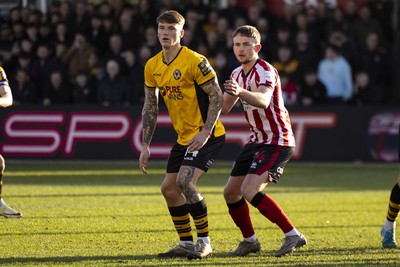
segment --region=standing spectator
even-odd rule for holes
[[[367,36],[365,41],[366,45],[366,50],[361,54],[360,61],[360,65],[364,71],[368,74],[370,81],[371,90],[375,92],[374,95],[376,104],[382,104],[386,96],[385,92],[390,86],[391,74],[389,70],[390,68],[388,63],[389,59],[385,48],[380,43],[379,36],[374,32],[370,32]]]
[[[32,69],[31,75],[32,81],[37,89],[37,95],[39,99],[42,99],[43,95],[44,88],[48,88],[50,85],[50,76],[53,71],[62,68],[57,62],[51,55],[51,52],[47,44],[39,44],[36,54],[37,56],[33,61],[31,71]]]
[[[72,35],[76,35],[76,30],[78,30],[81,32],[86,33],[89,31],[90,23],[90,14],[88,14],[87,9],[87,1],[79,0],[75,3],[75,11],[70,18],[69,22],[68,23],[69,30],[70,30]]]
[[[272,60],[270,61],[277,60],[278,49],[283,46],[288,47],[292,47],[292,38],[290,28],[286,26],[282,25],[277,29],[275,36],[273,34],[272,39],[270,43],[271,47],[267,51],[266,56]]]
[[[278,48],[277,60],[272,61],[272,65],[277,69],[279,73],[284,72],[289,75],[290,79],[297,82],[299,77],[299,61],[295,58],[293,57],[292,53],[292,49],[288,46],[282,46]]]
[[[366,49],[366,45],[365,41],[367,36],[370,32],[374,32],[377,34],[379,39],[382,44],[386,43],[383,32],[382,27],[379,21],[372,17],[371,18],[371,13],[370,9],[366,3],[365,5],[361,6],[358,12],[359,18],[351,24],[351,29],[350,33],[352,37],[356,43],[357,46],[363,53]]]
[[[34,83],[31,82],[30,79],[29,73],[25,72],[27,71],[23,69],[17,69],[14,73],[13,77],[10,80],[10,85],[12,89],[13,87],[13,104],[16,105],[24,105],[35,104],[36,102],[36,89]]]
[[[38,27],[34,24],[28,24],[26,28],[26,36],[34,45],[35,51],[37,47],[36,46],[38,42],[39,37],[38,34]]]
[[[56,104],[70,104],[71,102],[71,91],[69,83],[65,81],[65,79],[62,72],[56,70],[51,73],[50,78],[50,85],[44,89],[43,104],[45,106]]]
[[[157,52],[161,50],[161,46],[158,40],[157,31],[157,30],[155,27],[151,26],[145,28],[144,38],[145,38],[143,45],[148,47],[151,51],[152,56],[156,54]]]
[[[55,38],[53,34],[52,26],[48,23],[47,22],[43,22],[39,25],[38,30],[38,42],[42,43],[46,43],[49,45],[51,45],[55,43]]]
[[[345,18],[343,10],[339,7],[335,7],[331,12],[332,14],[331,16],[327,18],[326,28],[325,26],[324,33],[326,34],[326,38],[329,38],[330,33],[335,29],[339,29],[347,35],[348,33],[349,35],[350,28],[350,24]]]
[[[137,58],[133,51],[126,51],[124,54],[125,61],[128,68],[128,76],[130,87],[130,103],[135,104],[143,104],[145,95],[144,94],[143,86],[144,82],[144,68],[146,63],[149,58],[153,56],[152,52],[149,47],[144,45],[139,49]]]
[[[347,61],[350,65],[352,69],[353,73],[359,68],[360,62],[360,55],[359,50],[353,40],[347,35],[346,35],[344,31],[339,28],[336,28],[331,31],[328,37],[328,43],[335,45],[340,49],[341,54]]]
[[[225,81],[224,104],[221,113],[227,115],[237,101],[241,101],[249,128],[251,131],[249,141],[242,149],[234,163],[227,183],[224,189],[224,198],[227,204],[230,216],[242,233],[243,239],[235,250],[227,255],[234,256],[244,256],[250,253],[256,253],[260,251],[261,247],[252,224],[249,211],[248,203],[255,207],[264,217],[278,226],[285,235],[284,241],[280,249],[275,253],[276,257],[284,256],[305,245],[308,241],[295,227],[278,203],[270,196],[261,192],[271,183],[278,183],[286,165],[294,152],[295,141],[288,113],[284,104],[277,70],[269,63],[259,58],[258,53],[261,48],[260,35],[257,29],[252,26],[245,25],[236,29],[233,35],[234,43],[233,50],[241,66],[233,70],[231,78]]]
[[[225,55],[225,50],[221,49],[220,49],[216,51],[215,60],[215,69],[218,79],[221,88],[223,88],[223,82],[228,79],[230,78],[232,67],[228,62],[228,59],[226,53]]]
[[[92,84],[88,74],[84,71],[80,71],[76,76],[73,82],[72,97],[72,102],[75,104],[92,104],[97,103],[95,87]]]
[[[125,63],[123,58],[123,54],[124,50],[122,50],[122,38],[120,34],[114,34],[110,36],[109,41],[109,49],[104,56],[102,60],[102,63],[103,61],[105,65],[109,60],[114,60],[118,62],[119,67],[123,69],[121,70],[124,71],[125,69]]]
[[[128,77],[130,88],[130,103],[133,104],[139,104],[139,103],[143,104],[144,100],[144,92],[143,88],[144,76],[144,65],[132,50],[128,50],[123,53],[126,67],[127,66]],[[150,50],[148,54],[151,54]]]
[[[121,38],[121,48],[123,51],[128,50],[130,49],[135,50],[139,47],[139,40],[142,40],[142,38],[138,38],[136,37],[141,36],[141,31],[140,33],[139,25],[135,25],[132,13],[128,10],[125,10],[121,15],[119,18],[118,22],[118,30],[117,32]]]
[[[315,106],[325,104],[327,100],[327,91],[325,85],[318,80],[317,75],[315,68],[312,67],[305,70],[304,72],[302,81],[300,83],[300,101],[301,105],[306,107],[311,106]]]
[[[316,66],[318,63],[319,56],[315,48],[311,47],[308,36],[307,32],[303,31],[300,31],[296,33],[295,38],[295,45],[293,53],[293,58],[294,58],[298,61],[299,65],[299,80],[300,80],[304,70],[308,67],[311,66]]]
[[[246,17],[246,13],[244,9],[240,7],[238,3],[240,1],[236,0],[228,0],[227,3],[227,7],[221,10],[220,11],[220,17],[223,17],[229,20],[229,24],[232,25],[233,25],[234,21],[235,18],[240,17]]]
[[[69,45],[70,43],[67,26],[64,22],[60,22],[56,24],[55,25],[55,42],[58,43],[62,43],[66,45]]]
[[[331,44],[326,47],[325,52],[325,57],[319,62],[318,67],[318,79],[326,86],[327,90],[327,97],[328,103],[337,104],[344,103],[352,97],[353,88],[352,77],[352,71],[350,66],[346,59],[340,55],[339,47]]]
[[[98,103],[104,106],[128,106],[130,97],[129,92],[129,84],[127,78],[121,74],[120,70],[120,66],[116,60],[111,59],[106,62],[106,74],[101,81],[98,88],[98,93],[97,95]]]
[[[68,77],[71,81],[76,76],[78,72],[83,71],[88,71],[88,59],[93,50],[93,49],[87,41],[86,37],[83,33],[77,32],[75,35],[74,40],[72,44],[69,48],[64,54],[61,59],[64,64],[66,65],[67,69]]]
[[[108,48],[108,39],[109,37],[106,31],[105,31],[103,23],[101,17],[97,14],[93,14],[91,17],[89,30],[87,34],[89,43],[91,44],[91,46],[95,48],[100,56],[101,57],[103,57],[105,53]]]
[[[379,99],[376,98],[376,93],[371,85],[370,81],[370,77],[367,75],[369,74],[364,71],[360,71],[355,74],[355,79],[353,95],[349,102],[349,103],[357,106],[372,105],[370,104],[380,103]]]

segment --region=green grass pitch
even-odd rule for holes
[[[3,192],[6,203],[25,214],[22,219],[7,219],[0,216],[0,266],[227,266],[400,266],[400,249],[385,249],[381,247],[379,231],[385,218],[390,192],[399,173],[398,164],[312,164],[288,163],[280,182],[269,186],[265,191],[278,201],[296,226],[308,238],[309,244],[287,257],[275,258],[274,253],[281,245],[283,235],[277,226],[268,221],[252,207],[250,207],[254,226],[262,247],[261,253],[238,258],[229,258],[224,255],[236,247],[241,238],[240,232],[229,217],[222,193],[231,164],[216,164],[200,181],[199,186],[208,205],[210,235],[214,251],[213,257],[200,261],[189,261],[185,259],[173,259],[161,260],[156,257],[157,253],[163,252],[175,245],[178,239],[159,189],[164,173],[163,163],[151,162],[148,176],[140,174],[137,161],[128,162],[28,162],[11,160],[7,162]]]

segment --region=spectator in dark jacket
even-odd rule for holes
[[[123,76],[120,72],[120,66],[116,60],[112,59],[106,62],[106,75],[101,81],[99,85],[98,92],[98,101],[101,105],[106,106],[114,105],[119,106],[129,106],[129,85],[127,77]]]

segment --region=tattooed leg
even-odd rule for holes
[[[186,198],[188,204],[191,204],[196,203],[202,200],[203,198],[199,191],[198,190],[196,185],[198,180],[204,173],[205,172],[201,170],[191,166],[182,166],[177,176],[177,184],[185,198]]]

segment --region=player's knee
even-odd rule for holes
[[[175,191],[172,187],[172,186],[166,183],[162,183],[160,189],[163,196],[167,199],[169,199],[175,197],[173,196],[180,193]]]
[[[224,198],[226,202],[231,203],[237,202],[236,201],[237,197],[238,193],[237,195],[234,190],[230,187],[229,186],[225,186],[223,193]]]
[[[4,158],[0,155],[0,174],[3,174],[5,167],[5,162]]]

